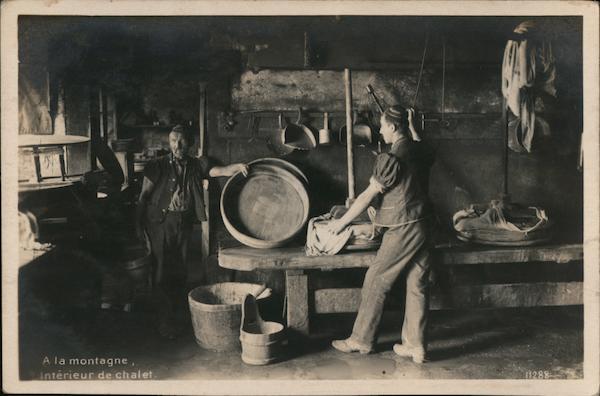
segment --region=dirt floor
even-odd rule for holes
[[[287,357],[281,362],[262,367],[245,365],[241,360],[239,352],[218,353],[202,349],[196,343],[191,325],[185,327],[182,335],[174,340],[161,339],[154,327],[151,313],[143,309],[129,312],[75,308],[61,312],[31,309],[22,310],[20,317],[20,367],[22,380],[57,377],[59,372],[66,376],[76,373],[91,373],[93,379],[102,373],[118,379],[135,379],[144,375],[153,379],[187,380],[222,379],[523,379],[532,372],[542,372],[549,378],[570,379],[583,377],[583,308],[579,306],[568,307],[461,311],[433,311],[430,320],[429,362],[419,366],[407,359],[396,356],[391,350],[393,343],[400,339],[401,312],[386,312],[376,353],[370,355],[344,354],[329,347],[332,338],[347,336],[350,331],[354,314],[321,315],[311,323],[314,334],[304,346],[289,344]],[[126,358],[128,362],[89,361],[84,358]]]

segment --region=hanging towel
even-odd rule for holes
[[[556,90],[554,84],[556,76],[554,59],[551,44],[544,40],[531,38],[535,30],[535,24],[531,21],[526,21],[517,26],[514,31],[515,37],[507,42],[504,53],[502,69],[502,93],[511,112],[518,120],[509,125],[509,146],[513,151],[522,152],[531,152],[536,122],[536,115],[534,109],[537,93],[544,92],[552,96],[556,96]]]

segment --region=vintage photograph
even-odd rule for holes
[[[12,115],[2,108],[3,180],[9,165],[16,173],[13,227],[2,225],[18,246],[18,254],[3,265],[3,291],[8,265],[14,270],[13,334],[16,392],[21,389],[80,384],[82,392],[121,391],[120,384],[131,386],[123,393],[220,393],[219,388],[186,388],[186,382],[243,384],[235,394],[341,392],[332,381],[358,380],[354,393],[415,393],[402,384],[418,380],[518,380],[503,394],[526,394],[547,380],[592,381],[584,366],[597,364],[597,334],[589,348],[585,331],[598,326],[586,316],[585,290],[597,290],[597,265],[588,258],[590,224],[597,226],[597,195],[589,200],[583,186],[597,186],[597,170],[583,165],[589,154],[597,156],[598,130],[589,130],[588,113],[597,122],[598,103],[583,100],[587,84],[598,84],[585,73],[587,12],[598,15],[597,4],[573,1],[576,12],[489,14],[413,12],[374,13],[363,4],[363,12],[288,12],[253,12],[249,1],[242,12],[133,13],[88,15],[82,1],[78,12],[53,12],[53,2],[38,2],[45,7],[16,16],[16,43],[10,58],[17,77]],[[15,160],[6,165],[5,145],[12,144]],[[13,117],[17,130],[4,129],[4,117]],[[175,380],[172,391],[159,385]]]

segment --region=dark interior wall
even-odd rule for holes
[[[295,120],[294,111],[300,106],[312,117],[307,122],[319,130],[323,111],[335,112],[330,125],[335,132],[343,123],[344,96],[342,70],[347,66],[353,69],[354,106],[360,110],[374,110],[364,88],[369,82],[387,104],[413,105],[425,40],[428,44],[416,107],[435,119],[442,110],[442,79],[444,83],[443,109],[448,113],[467,113],[467,117],[451,122],[449,129],[427,122],[423,136],[436,149],[437,161],[431,173],[431,196],[444,224],[449,225],[454,212],[470,202],[484,202],[497,197],[502,189],[502,142],[500,74],[504,45],[512,29],[525,17],[330,17],[226,17],[126,18],[23,17],[20,21],[20,60],[47,55],[48,66],[58,74],[93,88],[101,85],[118,97],[119,137],[136,137],[143,143],[166,144],[167,126],[175,122],[189,122],[197,130],[199,81],[207,81],[208,109],[208,154],[218,162],[227,163],[280,155],[264,142],[278,130],[274,115],[262,117],[254,140],[243,111],[285,111],[289,121]],[[557,100],[544,111],[553,126],[551,136],[536,136],[533,154],[509,154],[509,190],[514,200],[544,207],[563,229],[580,238],[582,227],[582,175],[576,170],[579,135],[582,129],[581,18],[571,17],[536,18],[540,24],[554,28],[548,31],[557,64]],[[285,157],[305,170],[311,183],[312,215],[319,215],[346,198],[345,148],[340,144],[305,152],[295,152]],[[371,147],[356,148],[355,168],[357,193],[366,186],[374,158]],[[233,240],[216,219],[213,238],[226,244]],[[165,128],[138,128],[152,111]],[[211,213],[218,214],[218,195],[224,179],[213,185]],[[222,113],[232,111],[236,125],[232,131],[223,130]]]
[[[218,112],[231,108],[235,111],[293,110],[301,106],[313,115],[310,125],[317,129],[321,126],[319,111],[343,111],[344,95],[341,67],[347,65],[353,68],[354,106],[361,110],[374,108],[363,87],[369,82],[388,104],[412,104],[416,88],[425,35],[420,21],[400,23],[382,19],[375,28],[372,23],[352,23],[351,18],[347,23],[334,21],[332,29],[346,29],[342,35],[332,37],[323,32],[313,34],[317,41],[324,36],[329,40],[319,48],[322,67],[302,67],[302,36],[295,32],[274,38],[266,53],[254,52],[249,54],[246,69],[232,75],[223,93],[216,86],[210,94],[213,100],[210,153],[226,162],[247,160],[278,154],[249,136],[247,119],[240,115],[234,132],[224,132],[215,118]],[[472,202],[485,202],[498,197],[502,190],[502,141],[500,71],[506,36],[522,18],[500,18],[476,19],[460,18],[452,21],[436,19],[426,21],[429,28],[428,46],[420,88],[415,107],[428,113],[442,112],[442,77],[445,83],[444,104],[447,113],[468,113],[485,117],[460,119],[452,123],[450,128],[440,128],[434,123],[426,124],[425,139],[436,149],[438,160],[432,172],[431,194],[443,222],[449,225],[452,214]],[[516,201],[545,207],[561,229],[580,237],[582,213],[582,176],[576,169],[579,134],[581,130],[581,47],[580,24],[575,20],[556,19],[543,21],[554,26],[553,47],[557,65],[557,101],[542,114],[554,125],[551,136],[537,136],[533,154],[509,153],[509,191]],[[333,204],[343,202],[346,195],[345,151],[341,145],[303,153],[297,152],[287,157],[307,171],[315,186],[313,214],[323,213]],[[357,148],[355,162],[357,192],[364,188],[370,174],[373,157],[368,148]],[[260,121],[266,125],[258,130],[268,137],[276,127],[275,121],[267,117]],[[335,130],[344,123],[342,116],[333,118],[331,128]],[[446,42],[446,69],[443,77],[442,44]],[[229,238],[225,231],[222,239]]]

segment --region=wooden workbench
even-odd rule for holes
[[[369,267],[376,255],[375,251],[345,253],[332,256],[306,257],[303,247],[294,247],[274,249],[257,249],[246,247],[220,249],[218,258],[220,267],[242,271],[265,270],[284,270],[286,279],[287,323],[289,328],[307,336],[309,332],[309,270],[327,271],[336,269]],[[452,295],[436,293],[433,289],[431,299],[431,309],[453,308],[466,307],[469,302],[465,295],[472,296],[479,295],[479,305],[483,307],[498,307],[583,304],[583,282],[554,282],[552,283],[525,283],[484,285],[461,287],[471,289],[467,293],[459,287],[451,289]],[[464,244],[446,247],[438,246],[435,251],[437,265],[467,265],[513,263],[545,262],[566,263],[583,259],[583,246],[579,244],[562,244],[522,247],[491,247]],[[314,304],[314,311],[318,313],[351,312],[356,311],[360,298],[360,289],[315,289]]]

